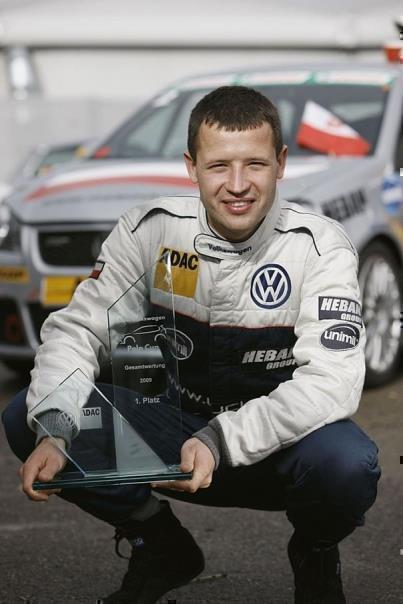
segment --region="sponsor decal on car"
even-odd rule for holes
[[[24,284],[29,282],[29,275],[28,271],[25,267],[17,266],[4,266],[0,268],[0,282],[20,284]]]
[[[312,77],[312,71],[290,71],[284,70],[276,72],[271,72],[259,71],[244,75],[241,78],[242,84],[248,85],[250,86],[267,84],[274,85],[295,84],[297,85],[307,83]]]
[[[337,351],[343,351],[355,348],[358,345],[360,337],[360,331],[356,326],[348,324],[342,323],[341,324],[337,324],[327,328],[320,336],[320,341],[322,346],[327,349]]]
[[[291,293],[291,280],[286,270],[281,265],[275,264],[267,264],[257,270],[254,274],[252,278],[250,293],[251,297],[255,304],[262,308],[271,309],[277,308],[287,301]]]
[[[77,286],[88,277],[86,276],[49,276],[43,279],[41,285],[41,293],[40,295],[41,301],[44,306],[64,306],[68,304]]]
[[[340,196],[322,204],[322,208],[323,214],[337,221],[342,222],[350,218],[355,215],[361,214],[365,210],[367,203],[364,193],[360,190],[351,193],[350,195]]]
[[[206,88],[215,88],[219,86],[231,85],[236,83],[237,78],[236,74],[211,74],[213,75],[200,76],[193,78],[189,80],[187,79],[180,83],[180,90],[190,90]]]
[[[390,174],[384,178],[382,185],[381,198],[385,208],[390,215],[398,215],[403,205],[403,190],[401,182],[401,179],[398,174]]]
[[[329,70],[331,71],[317,71],[313,78],[315,83],[338,84],[372,85],[377,86],[384,86],[390,84],[395,77],[382,71],[347,71]]]
[[[319,296],[318,301],[318,316],[319,320],[330,319],[345,321],[356,323],[361,326],[362,322],[361,307],[359,303],[351,299],[331,296]]]
[[[186,297],[193,298],[194,296],[197,284],[199,271],[199,256],[193,251],[184,251],[178,250],[164,246],[160,248],[159,259],[156,269],[154,279],[154,287],[160,290],[169,292],[173,291],[174,294]],[[167,266],[170,265],[172,280],[167,280]]]

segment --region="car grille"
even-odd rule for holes
[[[56,232],[40,232],[38,237],[40,254],[42,259],[46,264],[54,266],[92,266],[97,258],[103,241],[108,235],[110,231],[68,231]]]

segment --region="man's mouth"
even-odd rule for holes
[[[224,204],[231,213],[238,214],[248,211],[252,205],[254,200],[250,199],[244,199],[242,200],[223,200]]]

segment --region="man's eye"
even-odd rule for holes
[[[249,165],[253,166],[262,167],[266,165],[264,162],[260,161],[251,161]]]
[[[221,169],[225,169],[226,167],[227,166],[223,163],[217,163],[209,166],[210,169],[215,169],[213,170]]]

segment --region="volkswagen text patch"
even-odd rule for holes
[[[326,329],[321,335],[320,340],[323,347],[331,350],[340,351],[351,349],[355,348],[358,345],[360,337],[360,332],[358,328],[349,324],[336,324]]]
[[[361,326],[362,324],[361,311],[361,307],[359,303],[351,299],[331,296],[319,296],[318,303],[318,316],[319,320],[326,319],[331,319],[351,322],[356,323]]]

